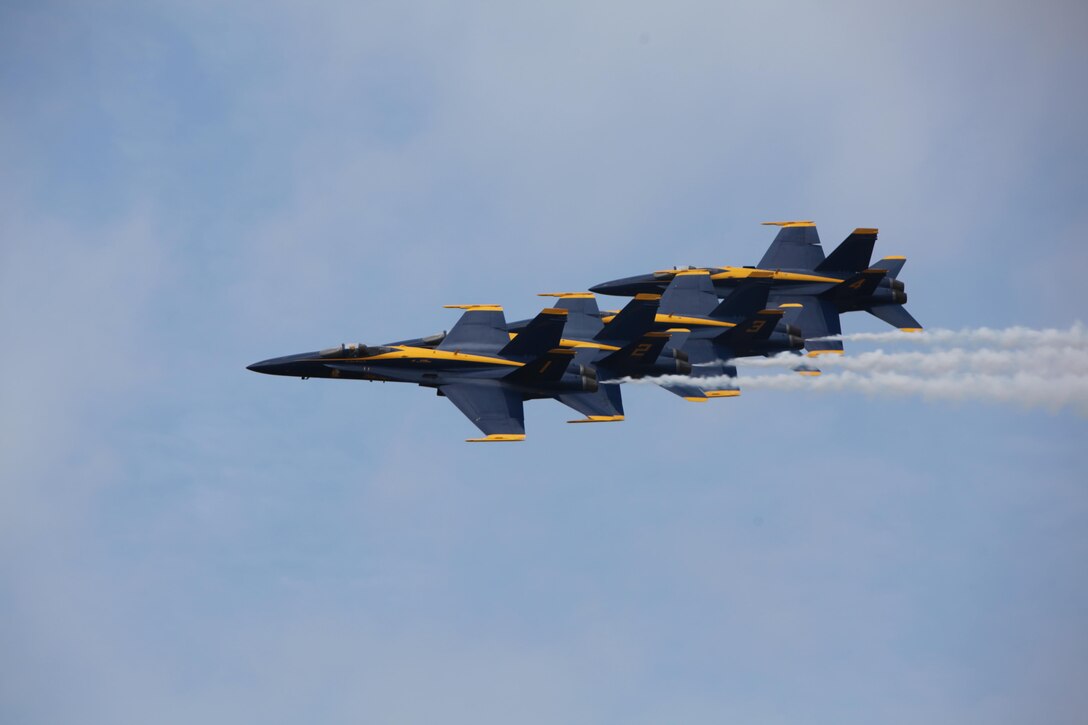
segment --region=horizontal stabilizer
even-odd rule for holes
[[[810,221],[799,221],[795,222],[767,222],[763,224],[782,227],[757,266],[758,268],[770,270],[783,269],[814,270],[824,259],[825,255],[814,223]]]
[[[871,258],[877,235],[878,230],[871,228],[857,228],[814,269],[819,272],[837,271],[846,272],[857,272],[869,267]]]
[[[512,359],[525,360],[537,357],[558,346],[563,336],[568,314],[567,309],[553,308],[545,308],[534,318],[511,340],[503,347],[499,354]]]
[[[820,338],[842,334],[837,306],[833,301],[812,295],[788,295],[774,300],[780,304],[800,304],[799,312],[793,324],[799,326],[809,353],[842,352],[843,346],[840,340],[816,340],[812,338]]]
[[[892,304],[887,305],[881,305],[868,308],[870,313],[892,326],[905,331],[920,331],[922,326],[902,305]]]
[[[557,399],[562,403],[572,408],[587,417],[583,420],[567,421],[572,423],[595,422],[618,422],[624,419],[622,396],[619,383],[601,384],[596,392],[569,392],[558,395]]]
[[[461,317],[445,337],[438,345],[436,349],[481,353],[495,353],[502,349],[509,341],[504,314],[501,306],[493,305],[471,305],[469,306],[446,306],[452,308],[466,309]]]
[[[699,386],[689,383],[681,383],[669,382],[667,383],[658,383],[658,385],[667,391],[692,402],[706,402],[708,399],[704,390]]]

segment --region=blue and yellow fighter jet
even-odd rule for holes
[[[659,327],[684,325],[683,334],[676,335],[670,344],[676,345],[693,366],[687,381],[668,381],[657,384],[689,401],[702,402],[709,398],[732,397],[741,394],[734,381],[737,377],[736,367],[729,361],[749,356],[770,356],[783,352],[798,352],[803,346],[802,330],[791,322],[800,312],[800,305],[787,303],[780,309],[768,309],[769,284],[753,281],[741,285],[720,303],[708,270],[688,270],[678,272],[668,285],[661,299],[656,323]],[[800,365],[797,369],[801,373],[818,374],[818,369]]]
[[[523,402],[530,399],[555,398],[593,419],[623,420],[622,406],[600,387],[594,369],[574,363],[575,351],[560,345],[568,310],[559,308],[544,309],[511,340],[502,308],[497,305],[454,305],[449,307],[466,310],[448,334],[372,347],[361,344],[348,344],[324,350],[270,359],[247,366],[254,372],[304,378],[331,378],[412,383],[434,389],[453,403],[483,432],[485,437],[466,439],[471,442],[521,441],[525,438]]]
[[[845,312],[863,310],[904,331],[918,331],[922,327],[903,307],[907,297],[904,285],[898,278],[906,257],[890,256],[870,264],[878,229],[857,228],[838,247],[825,257],[815,225],[812,221],[765,222],[781,229],[757,266],[740,267],[675,268],[606,282],[590,288],[601,294],[628,296],[636,294],[662,292],[679,272],[704,268],[709,274],[719,297],[726,297],[745,281],[763,280],[771,285],[769,299],[772,306],[801,305],[797,323],[803,329],[809,355],[842,352],[842,341],[820,339],[841,334],[839,315]]]
[[[568,316],[561,345],[576,350],[575,362],[595,368],[602,387],[615,388],[618,397],[618,384],[605,382],[629,378],[636,379],[689,374],[692,369],[686,354],[675,347],[670,340],[679,331],[671,329],[657,330],[658,308],[661,296],[656,294],[639,294],[619,312],[603,315],[597,305],[594,294],[584,293],[546,293],[539,296],[557,297],[556,307],[568,311]],[[510,324],[511,333],[521,330],[527,320]]]

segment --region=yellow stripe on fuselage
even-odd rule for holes
[[[708,326],[715,327],[735,327],[737,323],[734,323],[706,318],[693,317],[680,315],[664,314],[659,313],[655,317],[655,322],[663,324],[678,325]]]
[[[699,326],[722,327],[735,327],[736,323],[728,322],[706,318],[702,318],[658,313],[655,316],[655,323],[672,325],[676,324],[683,325]],[[602,318],[603,323],[610,323],[617,315],[610,315]]]
[[[738,279],[771,279],[776,281],[839,283],[843,279],[809,274],[752,268],[725,266],[722,271],[711,275],[711,279],[715,280]]]
[[[396,350],[372,356],[360,358],[344,358],[343,361],[356,362],[375,362],[393,360],[432,360],[489,364],[522,367],[524,363],[497,357],[445,350],[407,346],[397,346]]]

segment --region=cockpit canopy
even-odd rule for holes
[[[677,272],[694,270],[703,268],[696,267],[689,265],[680,265],[678,266],[673,266],[671,269],[655,271],[653,275],[656,278],[672,278]]]
[[[370,347],[361,343],[349,343],[326,349],[320,351],[318,355],[322,358],[353,358],[368,357],[379,354],[386,350],[381,347]]]

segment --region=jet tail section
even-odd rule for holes
[[[500,305],[448,305],[445,307],[465,310],[461,317],[445,337],[436,347],[441,350],[456,350],[472,352],[494,353],[502,349],[509,341],[503,309]]]
[[[874,268],[887,270],[887,277],[894,279],[898,277],[907,259],[901,256],[892,256],[880,259],[878,262],[872,265]]]
[[[761,310],[767,308],[770,285],[766,282],[746,282],[740,286],[713,309],[709,316],[714,319],[720,320],[739,321],[745,320]]]
[[[864,269],[823,293],[822,297],[834,300],[838,300],[861,297],[867,297],[873,294],[880,282],[886,276],[885,269]]]
[[[814,269],[818,272],[836,271],[849,272],[857,272],[868,268],[877,236],[878,230],[874,228],[857,228]]]
[[[890,325],[904,331],[913,332],[923,330],[922,326],[902,305],[894,304],[873,306],[867,310],[873,315]]]
[[[567,319],[568,310],[559,308],[545,308],[511,340],[502,348],[499,354],[504,357],[524,360],[539,356],[559,346]]]
[[[814,339],[842,334],[838,310],[834,301],[820,297],[809,295],[793,295],[775,300],[785,304],[800,304],[795,324],[799,326],[810,356],[828,353],[840,353],[844,350],[841,340],[826,340]]]
[[[647,332],[639,338],[618,350],[600,359],[597,364],[603,367],[611,367],[619,369],[623,369],[634,366],[650,365],[655,362],[670,339],[669,333],[663,332]]]
[[[736,326],[725,331],[715,338],[715,343],[728,346],[740,355],[745,350],[750,349],[753,343],[768,339],[784,315],[783,310],[773,309],[764,309],[751,316]]]
[[[594,339],[600,342],[624,343],[638,338],[653,327],[658,309],[661,296],[656,294],[641,293],[637,295],[598,333]]]
[[[555,348],[520,367],[502,379],[513,383],[530,384],[557,382],[562,378],[575,354],[574,350],[563,348]]]
[[[792,269],[813,270],[826,258],[814,223],[810,221],[790,221],[788,222],[764,222],[765,225],[779,226],[781,229],[757,266],[761,269]]]
[[[552,293],[539,295],[546,297],[557,297],[554,307],[568,310],[567,321],[563,331],[564,338],[575,340],[591,340],[600,333],[604,326],[600,318],[599,309],[594,293]]]
[[[708,316],[718,305],[718,297],[708,271],[704,270],[679,271],[662,294],[659,308],[661,313],[690,316]]]
[[[567,421],[572,423],[618,422],[624,420],[624,412],[620,385],[616,383],[601,384],[596,392],[576,392],[564,393],[557,396],[558,401],[587,416],[583,419]]]

